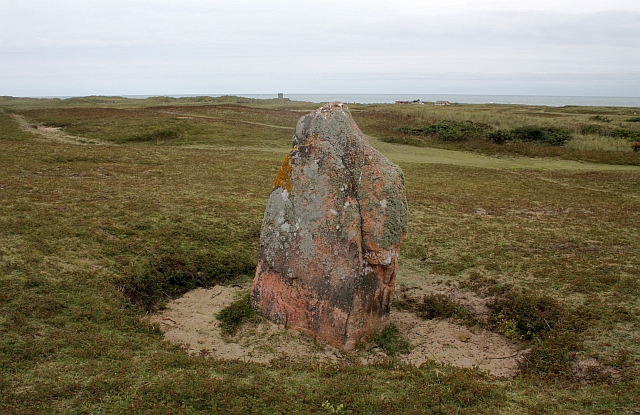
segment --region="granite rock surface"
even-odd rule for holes
[[[285,158],[276,178],[266,209],[261,232],[258,265],[252,288],[252,305],[262,314],[272,321],[325,340],[332,345],[350,350],[386,323],[393,298],[398,262],[398,251],[407,231],[407,207],[403,175],[400,169],[369,145],[353,120],[347,106],[341,103],[330,103],[303,117],[297,123],[292,149]]]

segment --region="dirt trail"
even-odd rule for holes
[[[58,127],[49,127],[39,124],[34,127],[32,123],[26,117],[16,114],[12,114],[15,119],[16,119],[23,130],[33,134],[40,138],[49,141],[53,141],[61,143],[79,145],[86,145],[88,144],[99,145],[112,144],[101,140],[84,138],[84,137],[70,135],[65,133]]]
[[[201,118],[232,122],[255,125],[263,126],[272,128],[283,129],[288,130],[293,132],[296,129],[293,127],[281,126],[269,124],[253,122],[241,120],[225,118],[208,116],[188,113],[184,113],[171,111],[159,111],[162,113],[171,114],[181,116],[178,118]]]
[[[216,286],[210,289],[196,289],[169,303],[164,311],[149,318],[150,322],[159,324],[167,340],[182,345],[190,353],[208,355],[217,358],[260,362],[265,363],[284,355],[307,360],[335,361],[344,357],[346,352],[332,347],[324,343],[268,322],[245,326],[234,336],[226,337],[221,334],[218,322],[214,315],[234,301],[239,293],[247,290],[249,286],[239,287]],[[480,329],[472,329],[444,320],[422,320],[412,313],[393,309],[390,318],[413,347],[410,353],[399,357],[401,361],[418,366],[428,360],[433,360],[454,366],[479,369],[497,376],[513,377],[517,372],[519,359],[522,353],[514,342],[499,334]],[[413,280],[405,290],[412,295],[420,296],[427,292],[438,292],[447,293],[472,309],[479,310],[482,314],[485,301],[470,293],[463,293],[449,287],[425,284],[415,285]],[[379,359],[383,355],[380,349],[356,352],[357,357],[364,363]]]

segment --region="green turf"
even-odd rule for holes
[[[63,127],[64,133],[113,142],[109,145],[70,145],[36,140],[20,130],[10,114],[0,114],[4,134],[0,147],[0,413],[326,413],[325,401],[350,413],[478,414],[519,413],[632,413],[639,410],[640,310],[640,167],[570,160],[518,158],[512,153],[494,157],[446,148],[420,148],[371,140],[405,170],[409,208],[409,233],[402,249],[400,277],[456,280],[475,290],[500,287],[501,302],[496,303],[495,329],[525,337],[527,324],[541,331],[529,341],[535,349],[528,369],[512,381],[429,362],[417,369],[391,360],[367,367],[348,357],[336,364],[319,364],[285,356],[266,365],[189,356],[181,349],[164,341],[158,328],[145,322],[145,314],[193,287],[251,278],[256,261],[262,215],[275,176],[289,145],[295,119],[316,104],[264,102],[159,102],[161,98],[144,103],[116,99],[114,104],[100,103],[101,97],[71,102],[2,99],[2,105],[35,121]],[[551,115],[589,118],[599,114],[612,119],[611,124],[626,122],[626,109],[555,109]],[[373,126],[378,106],[353,106],[356,118],[373,138],[382,129],[386,114]],[[571,359],[594,358],[606,369],[586,379],[572,376]],[[157,140],[125,140],[121,138],[174,128],[189,135]],[[504,127],[514,128],[520,119],[539,109],[507,106]],[[470,118],[503,110],[499,106],[463,107]],[[572,324],[538,326],[548,315],[559,316]],[[212,118],[182,118],[162,111],[171,111]]]

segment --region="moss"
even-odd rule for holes
[[[401,242],[402,236],[407,232],[408,224],[408,218],[407,203],[403,193],[402,195],[395,186],[387,186],[383,193],[386,199],[387,203],[385,211],[385,216],[384,230],[382,236],[377,242],[384,249],[389,249],[393,246]]]

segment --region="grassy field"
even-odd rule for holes
[[[631,120],[638,109],[565,107],[559,108],[490,105],[434,106],[351,105],[354,117],[374,145],[403,167],[410,209],[408,237],[402,249],[400,272],[422,278],[447,280],[478,292],[495,294],[495,328],[527,344],[532,351],[516,379],[496,378],[480,372],[429,362],[417,369],[390,358],[368,366],[348,357],[335,364],[304,361],[285,355],[265,365],[187,355],[181,348],[164,341],[160,330],[140,318],[194,287],[253,278],[262,216],[274,177],[288,149],[296,119],[319,104],[225,98],[208,98],[131,100],[109,97],[61,100],[2,99],[0,107],[0,413],[151,413],[345,413],[522,414],[567,413],[630,414],[640,412],[640,154],[620,145],[620,138],[593,133],[601,148],[579,148],[587,135],[575,132],[581,124],[601,124],[607,128],[638,131],[640,123]],[[529,143],[497,144],[479,140],[448,142],[432,137],[408,137],[398,128],[429,123],[435,120],[470,121],[507,129],[536,124],[571,129],[572,140],[560,147]],[[15,115],[26,117],[32,124],[59,127],[64,134],[109,143],[105,145],[75,145],[55,142],[21,129]],[[529,337],[516,322],[534,322],[532,310],[542,324]],[[580,361],[596,362],[586,371],[575,370]]]
[[[455,105],[444,107],[424,105],[388,105],[369,109],[355,117],[363,131],[389,142],[406,144],[421,147],[434,147],[467,151],[496,156],[539,157],[617,164],[640,165],[640,161],[630,148],[630,142],[640,141],[640,122],[635,121],[639,108],[580,107],[537,107],[518,105]],[[491,140],[491,133],[497,131],[504,132],[523,127],[533,127],[564,130],[571,135],[569,142],[563,147],[538,145],[530,142],[514,141],[496,143]],[[453,130],[465,129],[465,134],[430,134],[403,133],[402,127],[438,126],[442,131],[443,123],[448,123]]]

